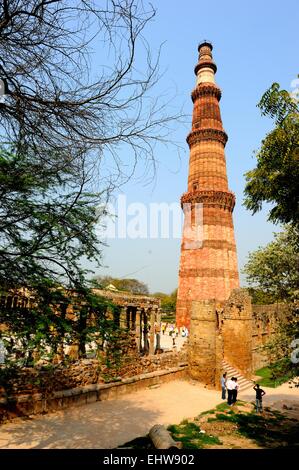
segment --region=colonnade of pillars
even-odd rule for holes
[[[136,342],[138,350],[145,354],[154,354],[156,350],[160,350],[161,313],[160,309],[156,307],[143,308],[139,307],[128,306],[126,307],[121,307],[119,316],[117,320],[120,326],[129,330],[135,332]]]

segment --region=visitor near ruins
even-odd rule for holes
[[[226,398],[227,382],[227,374],[226,372],[222,375],[221,380],[221,385],[222,395],[222,399],[225,400]]]
[[[257,384],[252,388],[255,390],[256,394],[256,404],[255,409],[258,414],[258,412],[262,413],[263,411],[262,401],[263,397],[266,393],[263,389],[261,389],[259,384]]]
[[[236,377],[233,378],[233,379],[235,383],[235,388],[233,389],[232,398],[232,404],[235,404],[237,401],[238,392],[239,388],[238,382]]]
[[[236,389],[236,383],[234,379],[234,377],[232,377],[232,378],[228,380],[226,385],[228,394],[227,402],[229,406],[232,406],[234,402],[234,392]]]

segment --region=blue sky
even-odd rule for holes
[[[184,150],[179,158],[174,148],[157,147],[155,156],[158,162],[156,178],[152,184],[144,186],[138,178],[133,179],[122,188],[122,193],[126,194],[128,202],[141,202],[145,204],[152,202],[177,202],[187,186],[188,163],[189,153],[185,139],[191,125],[192,104],[190,95],[195,83],[194,67],[198,58],[197,45],[203,39],[209,39],[214,45],[213,56],[218,68],[215,80],[222,90],[221,109],[223,124],[229,138],[226,148],[227,168],[230,189],[235,192],[237,201],[234,213],[235,232],[240,271],[249,252],[270,241],[274,231],[280,228],[267,222],[267,210],[253,216],[242,206],[243,194],[245,182],[244,173],[255,166],[253,152],[259,148],[261,140],[271,128],[272,122],[261,116],[256,105],[265,90],[274,82],[278,82],[286,89],[291,91],[291,83],[299,74],[298,59],[298,26],[299,22],[298,1],[292,0],[283,2],[276,0],[256,1],[216,0],[212,2],[189,0],[184,1],[154,0],[153,4],[157,11],[157,15],[144,32],[154,52],[163,43],[160,67],[164,74],[156,90],[156,94],[168,92],[175,96],[172,106],[183,106],[186,113],[190,114],[189,125],[178,125],[172,138],[180,143]],[[108,245],[103,252],[103,267],[97,274],[121,277],[135,277],[148,284],[151,292],[159,291],[170,292],[177,286],[180,245],[180,239],[117,239],[108,241]]]

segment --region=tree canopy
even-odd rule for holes
[[[299,281],[298,277],[299,267],[299,236],[298,229],[288,224],[283,232],[274,234],[274,240],[265,246],[260,248],[249,254],[248,261],[245,266],[244,270],[248,284],[252,287],[260,290],[269,297],[274,300],[293,300],[299,296]]]
[[[0,12],[0,77],[6,81],[8,90],[0,109],[0,123],[5,141],[14,144],[24,154],[24,145],[34,153],[37,162],[51,164],[51,158],[55,168],[69,168],[84,156],[94,161],[109,164],[111,170],[102,173],[101,178],[117,184],[126,180],[131,174],[138,159],[154,162],[153,147],[155,142],[164,140],[169,132],[169,126],[177,117],[167,113],[167,99],[158,98],[154,92],[154,88],[159,78],[159,51],[155,56],[147,43],[144,31],[156,13],[151,4],[145,4],[138,0],[50,0],[4,0]],[[119,155],[120,145],[125,145],[128,157],[124,161]],[[97,59],[95,51],[101,49]]]
[[[167,294],[159,292],[152,294],[156,297],[160,298],[161,300],[161,308],[162,312],[167,313],[174,313],[176,310],[177,290],[178,289],[176,289],[169,294]]]
[[[34,308],[26,309],[12,305],[7,311],[5,301],[0,310],[0,320],[10,327],[12,344],[6,344],[11,351],[23,344],[23,350],[50,345],[55,351],[59,342],[67,341],[71,337],[80,343],[80,350],[83,355],[90,331],[101,334],[110,327],[105,315],[107,303],[94,297],[82,260],[92,260],[95,266],[100,266],[102,246],[96,235],[96,224],[100,224],[105,211],[106,203],[114,189],[129,179],[139,160],[147,172],[149,164],[154,165],[154,144],[168,140],[169,126],[178,117],[167,113],[167,99],[156,96],[154,88],[159,76],[159,52],[154,56],[146,40],[145,29],[156,13],[153,7],[138,0],[69,0],[4,0],[0,7],[0,77],[8,87],[0,105],[0,283],[4,297],[9,289],[17,293],[19,288],[28,288],[35,298]],[[73,301],[76,308],[76,322],[65,316],[65,306]]]
[[[292,361],[292,355],[294,354],[293,341],[298,339],[299,331],[298,312],[299,286],[299,279],[298,275],[299,269],[299,237],[298,228],[291,224],[285,226],[283,231],[274,235],[274,240],[265,246],[249,254],[249,258],[247,263],[244,268],[246,275],[248,284],[251,286],[250,291],[253,295],[253,303],[260,303],[287,302],[289,310],[288,317],[283,319],[276,326],[275,334],[266,345],[265,349],[268,354],[271,372],[273,377],[294,377],[298,375],[298,363]]]
[[[116,278],[109,276],[98,276],[93,279],[98,285],[104,288],[108,287],[111,283],[116,289],[130,292],[134,294],[138,294],[149,295],[149,291],[148,286],[144,283],[136,279],[122,278]]]
[[[269,220],[275,223],[288,223],[299,224],[299,208],[298,204],[299,184],[299,107],[298,100],[285,90],[280,89],[279,84],[274,83],[264,94],[258,105],[263,115],[272,118],[274,122],[274,128],[266,135],[256,156],[257,162],[256,168],[247,172],[246,176],[245,198],[244,203],[245,207],[255,213],[261,209],[264,202],[270,203],[272,207],[269,212]]]

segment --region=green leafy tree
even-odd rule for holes
[[[176,310],[177,290],[176,288],[171,294],[167,294],[159,292],[154,293],[153,296],[161,299],[161,308],[162,312],[167,313],[174,313]]]
[[[266,135],[256,156],[257,160],[256,168],[246,173],[245,199],[244,203],[245,207],[255,213],[261,209],[264,202],[272,204],[269,214],[269,220],[275,223],[288,223],[299,224],[299,207],[298,203],[299,185],[299,109],[298,100],[285,90],[281,90],[279,84],[275,83],[265,93],[258,105],[263,115],[268,116],[274,120],[274,129]]]
[[[98,276],[94,278],[95,283],[101,287],[105,288],[111,284],[118,290],[127,291],[136,294],[149,295],[149,291],[148,286],[144,283],[136,279],[119,278],[115,278],[110,276]]]
[[[252,300],[252,303],[255,304],[265,305],[274,303],[276,300],[275,296],[266,292],[260,288],[254,287],[249,287],[248,290]]]
[[[0,104],[0,243],[0,281],[3,297],[21,288],[28,288],[35,298],[34,307],[2,306],[0,322],[8,326],[12,334],[7,345],[11,351],[21,349],[30,363],[30,354],[37,348],[56,352],[60,343],[76,338],[79,342],[81,355],[85,356],[85,345],[96,327],[101,335],[109,326],[105,303],[94,296],[87,280],[87,272],[82,266],[82,259],[90,260],[99,266],[101,262],[101,246],[96,236],[95,227],[105,213],[105,205],[113,189],[128,180],[138,161],[154,163],[153,148],[155,143],[163,141],[169,133],[169,124],[177,118],[168,114],[164,103],[151,94],[158,78],[158,56],[154,59],[143,35],[144,28],[156,13],[150,5],[146,6],[137,0],[82,1],[46,0],[4,0],[0,7],[0,78],[6,82],[7,92]],[[76,297],[76,320],[72,321],[63,313],[67,304],[74,301]],[[102,45],[101,62],[94,67],[94,49]],[[145,63],[141,74],[135,67],[140,51]],[[125,162],[119,157],[120,145],[126,148]]]
[[[272,300],[293,300],[299,297],[299,280],[298,275],[299,269],[298,244],[299,236],[298,229],[288,224],[283,232],[274,234],[274,240],[267,245],[249,254],[248,261],[245,266],[244,270],[248,284],[252,287],[260,290]]]
[[[278,324],[275,336],[265,347],[268,354],[272,376],[273,378],[286,377],[292,377],[298,375],[298,364],[290,359],[293,352],[292,346],[292,342],[299,338],[299,318],[298,313],[299,283],[299,263],[298,228],[290,224],[285,227],[283,232],[275,234],[274,240],[264,247],[250,253],[248,261],[244,268],[248,283],[251,287],[250,290],[253,291],[253,300],[257,303],[271,303],[276,301],[288,303],[289,314]]]
[[[0,283],[4,300],[9,294],[18,297],[20,288],[26,288],[34,298],[33,306],[29,308],[10,305],[4,302],[0,310],[0,322],[8,326],[11,334],[10,340],[5,336],[7,347],[11,356],[20,356],[22,349],[25,363],[31,363],[33,351],[39,350],[39,356],[49,349],[53,357],[62,341],[72,341],[81,331],[80,348],[80,355],[85,356],[83,342],[89,342],[82,321],[88,321],[85,304],[98,305],[90,308],[90,312],[95,310],[100,313],[103,325],[98,331],[102,332],[106,321],[101,299],[93,299],[93,295],[86,280],[86,272],[81,265],[82,255],[100,263],[100,247],[95,232],[95,225],[102,212],[96,209],[96,205],[101,199],[100,194],[92,193],[87,190],[89,178],[81,168],[74,174],[72,169],[67,168],[63,171],[46,164],[41,167],[29,149],[25,154],[1,147],[0,152],[0,190],[1,194],[0,223]],[[66,318],[64,313],[65,307],[74,302],[74,292],[77,302],[80,297],[79,307],[77,310],[78,322],[72,322]]]

